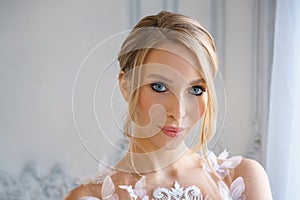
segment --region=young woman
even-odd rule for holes
[[[211,152],[207,150],[207,144],[215,133],[217,112],[217,101],[214,86],[214,81],[218,68],[218,64],[215,46],[212,37],[198,22],[184,15],[163,11],[156,15],[146,17],[139,21],[123,43],[118,58],[121,68],[119,76],[119,86],[123,96],[128,105],[128,114],[124,132],[130,140],[130,146],[128,152],[113,170],[105,170],[97,176],[73,190],[66,196],[65,200],[128,199],[173,199],[198,199],[246,199],[265,200],[272,199],[268,179],[264,170],[256,161],[240,157],[239,156],[227,159],[228,154],[225,150],[218,158]],[[200,124],[199,143],[193,147],[188,147],[184,141],[187,135]]]

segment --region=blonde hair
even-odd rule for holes
[[[172,42],[178,43],[183,45],[192,52],[198,63],[197,69],[206,82],[208,95],[207,108],[204,114],[202,123],[199,143],[194,149],[194,151],[199,151],[200,149],[205,152],[207,143],[212,137],[216,130],[217,108],[217,102],[214,84],[214,79],[218,70],[218,62],[215,45],[212,37],[197,21],[184,15],[165,11],[163,11],[155,15],[146,16],[139,21],[129,34],[123,43],[119,52],[118,59],[121,69],[126,75],[126,76],[131,78],[131,94],[128,105],[128,115],[125,124],[125,133],[129,136],[131,136],[131,121],[135,112],[139,94],[139,89],[135,86],[139,85],[141,74],[141,70],[134,70],[139,66],[141,66],[150,50],[165,43]]]

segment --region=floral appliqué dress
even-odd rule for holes
[[[225,177],[229,175],[229,169],[233,169],[241,163],[242,157],[238,156],[227,158],[229,153],[225,149],[218,157],[212,152],[209,153],[208,158],[210,161],[210,163],[214,169],[222,179],[217,182],[220,194],[222,195],[224,200],[244,200],[247,198],[242,194],[245,190],[245,186],[244,181],[242,177],[238,177],[231,183],[230,187],[223,181]],[[80,200],[118,200],[119,196],[115,192],[115,186],[110,176],[110,175],[114,174],[114,171],[103,167],[99,164],[99,169],[97,174],[85,177],[81,177],[77,184],[87,184],[91,183],[98,184],[102,184],[101,191],[101,199],[94,197],[90,196],[86,196],[79,199]],[[179,183],[175,181],[173,188],[167,188],[157,187],[152,193],[152,200],[206,200],[213,199],[208,196],[202,196],[201,189],[195,186],[190,186],[185,188],[181,187]],[[146,180],[143,175],[140,180],[136,182],[134,186],[130,185],[119,185],[118,187],[127,191],[133,200],[151,200],[146,193]],[[207,162],[203,161],[203,167],[207,172],[212,173],[212,171]]]

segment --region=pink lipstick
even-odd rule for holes
[[[184,128],[169,126],[163,126],[165,127],[160,127],[160,128],[164,134],[168,136],[173,138],[181,136],[183,134]]]

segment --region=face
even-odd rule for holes
[[[139,87],[139,96],[135,114],[134,116],[136,140],[141,143],[143,147],[150,151],[158,150],[162,148],[173,149],[180,145],[189,132],[202,117],[206,109],[207,103],[207,87],[204,80],[196,69],[197,63],[194,57],[184,46],[172,43],[160,46],[156,49],[151,50],[148,54],[142,67],[141,85]]]

